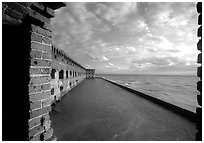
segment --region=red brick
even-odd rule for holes
[[[53,133],[53,129],[52,129],[48,130],[48,131],[44,133],[44,140],[47,140],[52,137]]]
[[[49,97],[51,98],[48,98],[44,100],[42,100],[42,106],[44,107],[50,105],[51,105],[51,104],[54,99],[54,97]]]
[[[37,117],[39,118],[36,118],[32,120],[29,121],[28,126],[29,124],[29,129],[34,127],[34,126],[42,124],[41,123],[42,117]]]
[[[30,105],[30,110],[34,110],[40,108],[41,108],[41,101],[37,101],[35,102],[31,102]]]
[[[29,93],[31,94],[32,93],[41,92],[42,91],[41,86],[42,85],[30,85],[29,88]]]
[[[31,26],[31,30],[42,35],[47,37],[51,37],[52,33],[48,30],[46,30],[38,26],[32,24]]]
[[[28,7],[33,3],[31,2],[20,2],[20,4],[26,7]]]
[[[51,68],[42,68],[42,74],[50,74],[51,72]]]
[[[31,41],[34,41],[42,43],[43,37],[40,35],[32,32],[31,37]]]
[[[3,3],[2,4],[2,13],[4,13],[8,7],[8,6]]]
[[[42,90],[50,90],[51,88],[51,84],[49,83],[47,84],[45,84],[41,85]]]
[[[32,42],[31,44],[31,48],[34,49],[48,52],[51,52],[51,46],[43,44]]]
[[[43,38],[43,42],[47,44],[52,44],[52,40],[50,38],[44,37]]]
[[[45,59],[51,59],[51,53],[43,52],[42,58]]]
[[[46,99],[51,97],[51,92],[49,91],[45,92],[43,92],[30,95],[30,100],[31,102],[41,100]]]
[[[29,139],[29,141],[41,141],[42,139],[43,133],[41,133]]]
[[[50,24],[45,22],[43,26],[43,28],[48,29],[46,30],[52,31],[51,25]]]
[[[16,19],[22,19],[24,15],[21,13],[15,10],[12,10],[8,8],[5,12],[5,14],[6,14]]]
[[[23,22],[20,20],[18,20],[11,17],[7,15],[3,14],[2,15],[2,24],[13,25],[19,25]]]
[[[32,111],[30,114],[30,118],[34,118],[46,113],[49,113],[51,110],[51,106],[49,106],[36,110]]]
[[[57,141],[57,138],[54,136],[51,137],[45,141]]]
[[[54,10],[48,7],[46,7],[46,12],[47,12],[46,16],[49,18],[51,18],[55,16],[54,11]]]
[[[30,75],[43,74],[50,74],[51,70],[51,68],[38,68],[34,67],[33,69],[31,66],[30,71]]]
[[[30,53],[30,57],[33,58],[41,58],[42,56],[42,51],[31,50]]]
[[[10,9],[14,9],[23,14],[27,14],[29,11],[30,10],[21,4],[16,2],[4,2]]]
[[[34,18],[40,20],[42,22],[50,23],[50,19],[49,19],[37,12],[31,9],[29,12],[29,15]]]
[[[42,3],[38,2],[33,2],[30,8],[34,9],[35,11],[36,8],[42,11],[44,10],[44,5]]]
[[[51,61],[49,60],[33,59],[31,59],[31,66],[36,66],[49,67],[51,66]]]
[[[40,131],[41,133],[44,129],[45,128],[41,125],[34,127],[33,129],[29,130],[29,137],[31,137],[39,133]]]
[[[31,77],[30,80],[30,85],[35,84],[41,84],[49,82],[51,78],[49,76],[43,77],[45,76],[41,77]]]

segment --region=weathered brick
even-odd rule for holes
[[[44,10],[44,5],[42,3],[38,2],[33,2],[31,6],[30,5],[31,9],[34,9],[35,11],[36,8],[42,11]]]
[[[8,7],[8,6],[3,3],[2,4],[2,13],[4,13]]]
[[[42,56],[42,51],[31,50],[30,53],[30,57],[33,58],[41,58]]]
[[[41,68],[30,68],[30,75],[32,75],[41,74],[42,72]]]
[[[44,107],[50,105],[54,99],[54,97],[52,95],[51,97],[46,99],[42,100],[42,106]]]
[[[31,44],[31,48],[34,49],[48,52],[51,52],[51,47],[52,46],[43,44],[32,42]]]
[[[19,25],[23,22],[20,20],[18,20],[7,15],[3,14],[2,15],[2,24],[13,25]]]
[[[35,118],[29,121],[28,126],[29,124],[29,129],[35,127],[33,126],[41,125],[41,123],[42,117],[37,117],[39,118]]]
[[[42,74],[50,74],[51,72],[51,68],[42,68]]]
[[[46,30],[52,31],[51,25],[50,24],[45,22],[43,26],[43,28],[48,29]]]
[[[12,10],[8,8],[7,9],[5,12],[5,14],[6,14],[18,20],[18,19],[22,19],[24,15],[21,13],[15,10]]]
[[[30,94],[38,92],[41,92],[42,91],[41,86],[42,85],[30,85],[29,88],[29,92]]]
[[[34,127],[33,129],[29,130],[29,138],[43,131],[44,129],[45,128],[41,125]]]
[[[42,84],[50,82],[51,79],[50,76],[44,76],[42,77],[31,77],[30,80],[30,85],[35,84]]]
[[[57,138],[54,136],[51,137],[45,141],[57,141]]]
[[[47,84],[45,84],[41,85],[42,90],[50,90],[51,88],[51,84],[49,83]]]
[[[31,59],[31,66],[36,66],[49,67],[51,66],[51,61],[49,60],[45,60],[35,59]]]
[[[48,131],[44,133],[44,140],[47,140],[52,137],[53,133],[53,129],[52,129],[48,130]]]
[[[54,10],[48,7],[46,7],[46,12],[47,12],[46,16],[49,18],[51,18],[55,16],[54,11]]]
[[[51,120],[50,122],[49,115],[48,117],[44,116],[42,119],[42,124],[44,127],[46,131],[50,129],[51,125]],[[47,115],[49,114],[45,114]]]
[[[32,32],[31,37],[31,41],[34,41],[42,43],[43,38],[44,37],[40,35]]]
[[[20,4],[26,7],[28,7],[33,3],[31,2],[19,2]]]
[[[51,91],[51,95],[54,95],[54,88],[52,88]]]
[[[42,141],[43,139],[43,133],[41,133],[29,139],[29,141]]]
[[[50,38],[44,37],[43,38],[43,42],[47,44],[52,44],[52,40]]]
[[[202,63],[202,53],[199,53],[197,60],[197,63]]]
[[[50,112],[51,110],[51,106],[49,106],[36,110],[32,111],[30,114],[30,118],[34,118],[46,113]]]
[[[51,92],[49,91],[45,92],[43,92],[30,95],[30,101],[32,102],[45,99],[48,98],[52,97],[51,96]]]
[[[51,53],[43,52],[42,58],[45,59],[51,59]]]
[[[31,67],[30,70],[30,75],[43,74],[50,74],[50,72],[51,68],[40,68],[36,67],[38,68],[34,67]]]
[[[48,30],[46,30],[38,26],[32,24],[31,26],[31,30],[42,35],[47,37],[51,37],[52,33]]]
[[[30,110],[34,110],[40,108],[41,108],[41,103],[42,105],[41,101],[37,101],[35,102],[31,102],[30,105]]]
[[[42,22],[50,23],[50,19],[49,19],[37,12],[31,9],[30,8],[29,14],[30,16],[41,21]]]
[[[14,9],[19,12],[23,14],[27,14],[29,11],[29,9],[21,4],[16,2],[4,2],[10,9]]]

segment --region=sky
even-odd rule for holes
[[[196,75],[198,64],[196,63],[198,52],[196,45],[198,40],[197,35],[197,14],[195,6],[195,3],[176,3],[168,2],[164,3],[154,2],[149,3],[133,2],[126,2],[122,3],[116,2],[104,2],[100,3],[88,2],[80,3],[70,2],[66,7],[55,10],[55,17],[50,21],[53,28],[53,42],[56,47],[62,50],[72,58],[86,68],[92,68],[96,69],[96,73],[113,74],[192,74]]]

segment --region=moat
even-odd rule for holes
[[[54,134],[59,141],[77,140],[88,141],[102,141],[127,140],[125,141],[142,140],[195,140],[196,127],[195,122],[192,122],[183,117],[152,102],[144,99],[113,84],[101,79],[96,78],[94,79],[87,79],[83,81],[71,91],[65,95],[62,101],[55,105],[51,114],[52,127],[54,130]]]

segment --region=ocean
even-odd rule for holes
[[[196,76],[190,75],[116,75],[101,74],[95,76],[101,76],[129,86],[130,86],[136,90],[148,95],[149,95],[162,100],[193,112],[196,112],[196,108],[198,107],[197,100],[197,94],[200,94],[197,90],[197,81],[200,79]]]

